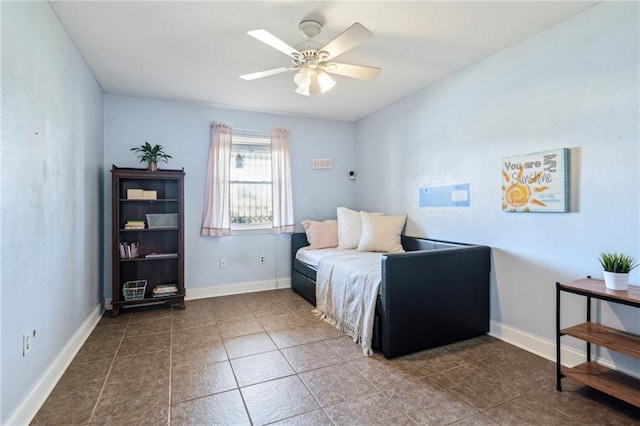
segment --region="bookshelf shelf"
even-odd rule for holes
[[[112,317],[117,316],[122,307],[161,302],[176,303],[184,309],[184,170],[159,170],[153,173],[146,169],[120,168],[114,165],[112,169]],[[126,281],[147,280],[144,298],[133,300],[124,300],[123,286]],[[145,219],[147,215],[178,214],[177,226],[153,228],[149,229]],[[155,191],[157,199],[133,199],[127,198],[128,191],[132,190]],[[175,284],[177,291],[166,295],[154,295],[154,288],[160,288],[168,283]],[[144,229],[125,229],[126,223],[130,225],[135,222],[144,223]],[[145,257],[153,253],[162,254],[156,257]],[[121,248],[122,242],[125,248],[124,253]],[[137,257],[126,257],[136,253]],[[129,254],[127,247],[132,248]],[[137,251],[133,250],[134,245]]]
[[[119,261],[122,262],[133,262],[150,261],[154,261],[178,259],[178,255],[169,256],[155,257],[146,257],[142,254],[141,256],[133,258],[120,258]]]
[[[164,203],[177,202],[180,200],[176,199],[131,199],[123,198],[119,200],[119,201],[123,203],[130,203],[128,202],[135,203],[143,202],[150,203]]]
[[[177,227],[161,227],[157,228],[153,228],[149,229],[150,228],[138,229],[120,229],[120,232],[152,232],[163,231],[176,230],[179,228]]]

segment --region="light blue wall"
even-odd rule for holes
[[[2,46],[2,140],[0,149],[1,215],[1,391],[0,423],[5,424],[90,313],[99,306],[101,299],[102,270],[103,166],[103,92],[46,2],[1,2]],[[27,357],[22,357],[22,333],[32,329],[38,332]]]
[[[206,169],[210,138],[210,122],[217,121],[237,128],[269,131],[273,128],[284,127],[290,130],[289,142],[291,154],[293,181],[294,216],[298,225],[302,220],[336,218],[335,207],[352,205],[354,196],[354,182],[348,179],[348,172],[353,167],[353,124],[342,122],[220,108],[200,105],[119,96],[105,95],[105,164],[110,168],[112,164],[122,167],[144,167],[129,149],[145,142],[162,145],[173,158],[160,168],[185,168],[185,281],[188,297],[191,290],[221,286],[262,281],[289,279],[290,275],[289,236],[249,235],[216,238],[200,236]],[[311,170],[312,158],[332,158],[333,170]],[[105,294],[108,299],[111,294],[111,280],[109,251],[105,250]],[[105,169],[106,188],[105,199],[107,205],[110,194],[110,171]],[[228,258],[228,269],[219,269],[219,257]],[[257,255],[266,255],[266,265],[259,265]],[[105,229],[106,244],[110,244],[110,229]]]
[[[355,158],[359,176],[355,191],[359,208],[408,214],[407,234],[450,240],[487,244],[493,247],[491,314],[494,328],[538,336],[547,344],[555,340],[555,282],[587,276],[602,277],[597,257],[601,251],[625,251],[640,260],[639,41],[639,3],[607,3],[596,7],[412,95],[358,122],[355,128]],[[572,149],[572,213],[521,214],[501,212],[501,158],[564,147]],[[471,206],[467,208],[419,208],[418,187],[471,183]],[[604,304],[597,314],[609,324],[640,332],[640,314],[626,307],[611,307]],[[584,320],[584,300],[568,296],[565,314],[566,323]],[[624,359],[622,364],[640,375],[640,363]],[[640,270],[635,270],[630,280],[640,285]]]
[[[487,244],[493,246],[492,319],[495,325],[512,328],[549,342],[553,337],[554,282],[600,273],[596,258],[600,250],[622,250],[640,258],[640,211],[638,71],[638,3],[603,4],[415,94],[355,124],[107,95],[104,99],[101,90],[46,2],[0,2],[2,25],[2,144],[0,148],[1,314],[2,323],[0,423],[4,424],[103,296],[110,298],[110,165],[138,167],[130,148],[144,142],[161,143],[173,157],[168,166],[186,170],[186,280],[188,288],[197,289],[247,282],[289,278],[288,238],[267,235],[214,238],[199,236],[210,121],[217,120],[235,127],[267,130],[274,127],[287,127],[291,133],[296,221],[334,217],[337,205],[409,215],[407,234]],[[573,212],[565,214],[511,214],[500,212],[500,161],[501,157],[561,147],[572,149]],[[418,187],[444,184],[471,183],[471,207],[456,209],[418,209]],[[638,332],[639,317],[633,310],[602,305],[597,314],[609,324]],[[39,332],[28,357],[21,357],[21,333],[34,328]],[[566,322],[582,320],[584,303],[570,298]],[[311,171],[311,158],[333,158],[333,171]],[[355,161],[358,178],[355,182],[346,178]],[[230,268],[221,271],[217,259],[227,256]],[[267,255],[267,265],[256,265],[254,255]],[[628,369],[640,371],[633,361],[621,359]],[[640,271],[634,272],[631,281],[640,282]]]

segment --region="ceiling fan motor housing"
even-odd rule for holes
[[[319,22],[312,20],[306,20],[299,23],[298,27],[299,33],[305,37],[305,38],[310,39],[316,36],[321,32],[322,26]]]
[[[321,32],[322,26],[319,22],[311,20],[307,20],[301,22],[298,27],[301,35],[306,39],[298,43],[294,46],[297,51],[305,55],[305,51],[316,51],[320,49],[325,44],[320,42],[312,39],[316,36]]]
[[[299,67],[308,67],[314,69],[325,66],[328,59],[328,53],[314,49],[307,49],[299,52],[299,56],[297,53],[292,55],[292,59],[294,64]]]

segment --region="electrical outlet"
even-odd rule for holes
[[[220,268],[223,269],[227,268],[228,264],[227,262],[227,258],[226,257],[222,257],[221,259],[220,257]]]
[[[32,337],[36,336],[35,335],[35,330],[31,330],[23,334],[23,356],[26,356],[29,351],[30,351],[32,342]]]
[[[265,256],[264,255],[260,255],[259,258],[259,263],[261,264],[265,264],[266,262]]]

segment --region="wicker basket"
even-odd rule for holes
[[[123,293],[125,301],[138,300],[144,299],[147,284],[147,280],[137,280],[133,281],[128,281],[124,283],[123,288]]]

